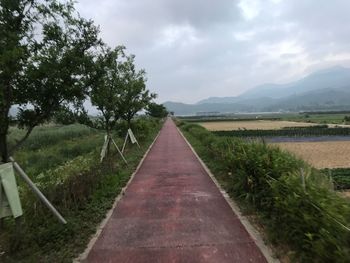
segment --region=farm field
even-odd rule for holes
[[[304,114],[298,114],[286,116],[282,117],[282,119],[290,121],[310,122],[322,124],[328,123],[329,124],[343,124],[344,120],[344,117],[350,115],[349,113],[330,113],[316,114],[306,113]]]
[[[297,112],[291,113],[260,113],[232,114],[213,116],[183,116],[178,118],[188,122],[194,122],[198,123],[207,122],[234,122],[263,120],[268,121],[278,121],[299,122],[304,123],[327,124],[332,124],[341,125],[345,124],[344,121],[345,118],[350,115],[350,112],[345,111],[343,112],[303,112],[299,113]]]
[[[221,122],[223,121],[213,122],[198,122],[198,124],[211,131],[234,130],[244,129],[251,130],[261,129],[262,130],[279,129],[289,127],[307,127],[319,125],[316,123],[292,122],[293,121],[281,121],[259,120],[253,120],[251,121],[236,121],[228,122],[230,121]]]
[[[319,169],[326,168],[345,168],[350,167],[350,141],[329,141],[325,142],[298,142],[276,143],[271,144],[278,146],[284,150],[292,153],[306,161],[310,164]]]
[[[237,121],[223,121],[213,121],[203,122],[199,123],[208,130],[212,131],[215,135],[219,136],[245,138],[256,140],[264,137],[264,141],[272,145],[279,146],[281,149],[291,153],[318,169],[330,169],[337,189],[349,189],[349,172],[347,171],[338,176],[338,168],[345,168],[346,171],[350,168],[350,148],[349,125],[338,125],[334,124],[322,125],[314,123],[306,123],[289,121],[271,120],[247,120]]]

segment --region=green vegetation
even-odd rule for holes
[[[96,134],[98,133],[98,130],[87,127],[83,125],[78,124],[70,125],[63,126],[63,125],[50,124],[47,124],[34,128],[32,135],[22,144],[21,150],[25,149],[32,150],[37,150],[43,147],[60,143],[60,141],[65,140],[80,138],[84,136]],[[9,144],[15,144],[15,141],[20,139],[24,135],[25,131],[16,127],[10,127],[9,132]]]
[[[68,225],[62,225],[32,193],[19,178],[21,200],[25,214],[22,218],[21,230],[19,243],[16,234],[14,221],[11,217],[6,219],[0,233],[0,252],[6,252],[0,255],[0,262],[71,262],[86,246],[97,225],[104,217],[108,209],[110,209],[116,197],[127,182],[148,147],[153,140],[160,127],[160,123],[157,119],[139,118],[133,122],[135,135],[140,143],[141,149],[132,145],[126,148],[125,155],[129,165],[124,164],[117,152],[111,148],[111,154],[103,163],[99,163],[99,155],[102,145],[104,133],[80,125],[39,127],[34,130],[33,134],[17,152],[15,157],[19,164],[25,168],[31,178],[68,221]],[[11,140],[18,135],[19,130],[13,129],[11,135]],[[123,137],[118,139],[114,133],[117,144],[121,145]],[[38,138],[44,138],[43,140],[38,142]]]
[[[42,172],[59,166],[72,159],[79,156],[93,151],[101,147],[104,135],[101,131],[95,130],[79,124],[64,126],[57,126],[53,125],[49,126],[42,126],[36,127],[33,133],[23,145],[24,146],[15,153],[14,158],[21,166],[31,178],[35,177]],[[14,140],[23,130],[16,128],[11,128],[10,141]]]
[[[315,113],[310,112],[306,113],[301,113],[293,116],[287,116],[282,119],[284,120],[293,121],[304,122],[308,122],[324,124],[344,124],[344,117],[349,113],[343,112],[345,113],[329,112],[325,112],[321,113],[319,112]]]
[[[243,207],[247,208],[247,212],[254,210],[267,230],[268,236],[273,243],[288,247],[293,258],[303,262],[348,262],[350,255],[350,231],[344,227],[350,227],[350,205],[348,201],[340,197],[334,190],[328,176],[323,174],[309,166],[289,153],[280,150],[279,148],[256,142],[248,143],[236,138],[224,137],[218,137],[198,125],[179,123],[184,133],[203,160],[207,163],[227,192],[238,201]],[[301,168],[304,172],[305,187],[302,183]]]
[[[152,117],[161,118],[163,118],[167,116],[168,114],[168,112],[166,108],[163,104],[151,103],[150,103],[147,108],[147,110],[146,114]]]
[[[246,130],[246,129],[227,131],[214,131],[213,133],[218,136],[246,137],[272,137],[276,136],[291,137],[299,137],[322,136],[350,136],[350,128],[340,127],[328,128],[327,125],[319,126],[301,127],[286,127],[281,129],[263,130]]]
[[[350,189],[350,168],[337,168],[333,169],[325,169],[322,171],[326,174],[328,174],[333,178],[334,184],[336,189],[340,190],[345,189]]]
[[[71,0],[64,3],[54,0],[42,1],[34,0],[7,1],[1,1],[0,12],[0,33],[1,37],[0,60],[0,152],[2,161],[6,163],[9,154],[19,147],[27,138],[35,127],[48,121],[62,108],[71,105],[81,105],[85,99],[89,84],[87,76],[93,60],[94,49],[99,45],[98,28],[90,21],[80,17],[74,9],[74,4]],[[25,128],[26,132],[22,138],[16,144],[14,148],[8,149],[7,139],[8,129],[12,121],[9,111],[14,106],[19,108],[16,118],[20,127]]]
[[[135,55],[125,55],[125,47],[119,46],[113,49],[107,46],[99,37],[99,30],[92,20],[83,19],[74,8],[75,1],[47,0],[5,0],[0,2],[0,34],[1,38],[0,53],[0,163],[9,162],[9,156],[13,156],[35,183],[66,218],[68,225],[61,225],[57,221],[27,188],[25,184],[19,180],[19,190],[25,214],[15,220],[23,222],[17,228],[12,218],[5,218],[0,234],[0,262],[71,262],[73,257],[84,248],[88,239],[134,170],[141,157],[159,129],[160,124],[159,120],[150,118],[134,118],[138,112],[146,108],[156,96],[146,88],[146,70],[136,70],[134,63]],[[128,162],[127,166],[120,160],[120,156],[106,145],[110,154],[101,164],[99,156],[105,134],[114,138],[117,144],[122,145],[126,130],[130,126],[143,149],[129,145],[124,152]],[[91,119],[84,107],[84,102],[89,98],[101,115]],[[81,123],[93,128],[75,124]],[[64,124],[69,126],[61,126],[56,124]]]

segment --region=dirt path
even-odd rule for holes
[[[163,127],[159,136],[143,163],[141,167],[129,185],[124,196],[118,203],[112,215],[89,253],[86,262],[194,262],[267,262],[263,255],[230,207],[218,189],[177,130],[175,124],[169,119]]]

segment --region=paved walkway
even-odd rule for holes
[[[88,256],[87,262],[184,262],[266,262],[264,257],[249,235],[220,192],[177,130],[175,125],[171,120],[167,120],[159,136],[138,172],[133,179],[93,247]]]

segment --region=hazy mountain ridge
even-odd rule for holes
[[[299,80],[285,84],[266,84],[258,86],[236,97],[213,97],[202,100],[195,104],[188,104],[169,102],[163,103],[167,108],[179,115],[195,114],[198,112],[211,112],[213,111],[222,113],[237,112],[274,111],[312,110],[333,109],[348,107],[350,110],[350,69],[338,66],[315,72]]]

